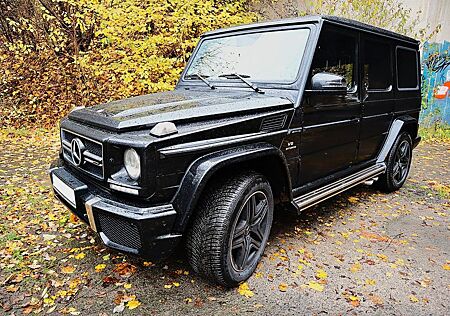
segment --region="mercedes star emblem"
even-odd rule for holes
[[[84,145],[80,139],[78,138],[74,138],[71,142],[71,155],[73,163],[77,166],[80,166],[83,162],[83,153],[85,149]]]

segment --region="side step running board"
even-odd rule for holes
[[[385,163],[377,163],[377,164],[362,170],[356,173],[336,181],[323,187],[317,189],[313,191],[295,198],[294,197],[294,201],[297,206],[299,211],[301,211],[323,201],[348,189],[366,181],[375,177],[385,172],[386,167]]]

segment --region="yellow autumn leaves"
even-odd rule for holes
[[[360,271],[362,267],[360,263],[358,262],[354,263],[353,263],[350,268],[350,271],[354,273]]]
[[[248,1],[182,0],[132,0],[110,1],[86,0],[45,0],[46,6],[35,6],[31,13],[22,13],[29,10],[17,10],[17,24],[14,28],[20,35],[12,39],[0,30],[0,62],[1,66],[0,81],[3,85],[2,91],[5,95],[4,106],[11,104],[0,113],[3,123],[13,126],[21,126],[25,123],[52,126],[74,106],[91,105],[127,97],[172,89],[176,83],[182,70],[198,41],[201,34],[208,31],[233,25],[250,23],[257,19],[257,14],[248,9]]]
[[[127,302],[127,307],[130,309],[134,309],[142,304],[137,300],[134,299]]]
[[[61,272],[66,274],[70,274],[74,273],[75,269],[75,267],[70,265],[66,266],[65,266],[61,268]]]
[[[92,73],[101,80],[109,82],[118,87],[118,91],[113,93],[123,97],[138,94],[167,90],[171,89],[175,84],[184,65],[198,41],[199,35],[206,31],[230,25],[248,23],[255,19],[255,14],[246,11],[244,1],[222,2],[219,7],[215,1],[183,0],[177,0],[169,2],[156,0],[125,0],[112,3],[84,0],[83,10],[90,12],[99,23],[92,45],[92,50],[88,53],[80,55],[77,61],[81,66]],[[85,19],[82,23],[91,24]]]
[[[309,281],[308,283],[301,286],[303,288],[309,288],[313,290],[321,292],[324,290],[325,286],[328,275],[326,271],[322,269],[318,269],[315,274],[317,281]],[[250,298],[254,296],[253,292],[250,288],[247,282],[243,282],[237,289],[237,292],[241,295],[247,298]],[[285,292],[289,290],[289,285],[283,282],[278,284],[278,290],[281,292]],[[255,277],[260,278],[262,273],[256,273]]]
[[[170,284],[165,284],[164,287],[166,289],[171,289],[173,287],[179,287],[180,285],[180,283],[178,282],[173,282]]]
[[[75,259],[80,260],[84,259],[86,255],[86,254],[82,252],[77,254],[74,256]]]
[[[95,266],[95,270],[96,272],[100,272],[104,270],[106,268],[106,264],[99,264]]]
[[[323,280],[327,278],[328,275],[327,274],[324,270],[320,269],[316,271],[316,277],[319,279],[323,279]]]
[[[254,296],[254,294],[250,289],[247,282],[241,283],[237,290],[237,292],[241,295],[246,297],[249,298]]]
[[[324,285],[319,283],[315,281],[309,281],[307,285],[310,288],[316,291],[322,292],[324,289]]]
[[[314,275],[316,280],[311,280],[300,286],[300,288],[309,289],[319,292],[324,292],[327,283],[328,273],[323,269],[320,268],[316,270]],[[247,298],[251,298],[255,295],[247,282],[244,282],[238,287],[237,292],[241,295]],[[349,303],[355,307],[359,306],[361,300],[360,297],[352,293],[344,291],[342,294]],[[362,265],[358,261],[350,265],[349,272],[356,273],[362,270]],[[277,285],[277,289],[281,292],[287,292],[290,287],[287,283],[281,282]],[[376,279],[368,278],[362,281],[365,286],[375,286],[377,283]],[[382,304],[382,300],[378,296],[368,297],[376,303],[373,304]],[[383,261],[387,262],[387,256],[381,254],[377,256]],[[446,270],[450,270],[450,262],[448,262],[442,266]],[[260,272],[255,273],[255,278],[262,278],[262,273]],[[411,302],[415,302],[416,299],[413,294],[410,298]],[[402,264],[402,260],[398,259],[395,263]],[[303,265],[299,265],[299,271],[303,270]],[[426,287],[429,284],[424,281],[426,284],[422,286]],[[273,279],[273,276],[269,275],[269,279]],[[300,253],[305,253],[303,249]],[[306,262],[304,260],[300,259],[298,260],[301,261]]]

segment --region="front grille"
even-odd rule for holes
[[[103,179],[104,175],[103,166],[103,145],[99,142],[91,139],[85,136],[82,136],[70,131],[61,128],[61,139],[62,143],[63,155],[64,159],[69,162],[76,167],[98,178]],[[71,147],[71,143],[74,138],[77,138],[81,141],[85,148],[83,152],[83,159],[82,163],[78,166],[75,164],[72,158]]]
[[[135,249],[140,249],[142,246],[141,240],[139,232],[137,225],[131,222],[125,221],[117,217],[109,215],[104,213],[98,212],[98,219],[100,226],[100,230],[107,236],[109,240],[120,245]]]

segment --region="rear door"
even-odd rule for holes
[[[358,33],[348,29],[324,25],[321,33],[314,56],[302,103],[303,115],[303,128],[300,149],[301,160],[300,181],[304,184],[321,178],[348,167],[354,162],[356,155],[359,131],[359,124],[361,112],[361,103],[359,99],[358,72]],[[311,91],[311,76],[321,72],[332,73],[344,77],[347,85],[347,93]]]
[[[356,162],[363,162],[375,158],[380,149],[387,135],[392,120],[395,103],[393,85],[393,48],[391,42],[384,37],[362,33],[361,36],[361,68],[362,84],[361,89],[363,105],[358,154]]]

